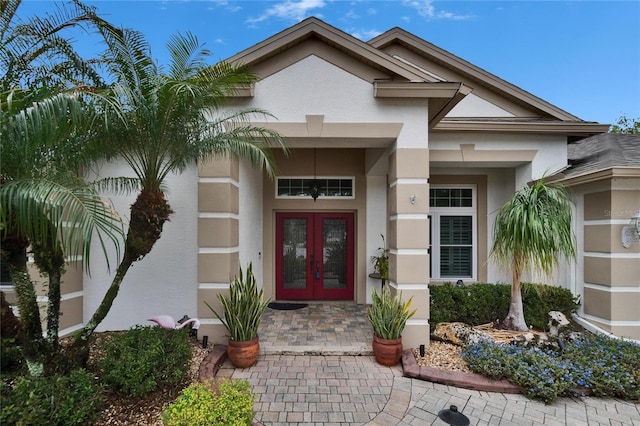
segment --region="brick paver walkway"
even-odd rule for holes
[[[364,307],[351,304],[343,304],[341,310],[334,304],[317,304],[299,311],[267,311],[260,330],[261,354],[255,366],[245,369],[236,369],[227,361],[221,362],[224,346],[213,347],[212,355],[201,367],[201,378],[215,374],[219,377],[249,380],[257,397],[255,422],[265,426],[286,425],[400,425],[447,425],[437,417],[440,411],[454,405],[470,420],[471,425],[623,425],[640,426],[640,404],[629,401],[600,398],[562,398],[549,405],[531,400],[522,395],[476,391],[403,377],[402,366],[386,367],[379,365],[370,354],[371,331],[367,323],[355,318],[364,314]],[[303,324],[308,320],[319,321],[311,333]],[[347,355],[337,355],[341,345],[348,348]],[[357,354],[357,347],[362,347],[362,354]]]

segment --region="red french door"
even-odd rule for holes
[[[354,277],[354,213],[290,213],[276,213],[276,299],[317,300],[334,300],[353,299]]]

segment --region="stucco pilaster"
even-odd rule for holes
[[[238,219],[239,207],[239,164],[236,159],[226,158],[214,158],[198,165],[198,281],[199,285],[198,296],[198,314],[202,324],[199,336],[207,335],[211,343],[226,343],[225,330],[220,322],[204,303],[206,301],[219,309],[217,296],[228,292],[230,282],[237,273],[239,266],[239,223]]]
[[[407,347],[417,347],[421,344],[427,344],[429,340],[429,288],[429,228],[428,224],[429,202],[429,151],[425,148],[398,148],[389,156],[389,187],[388,194],[389,228],[388,245],[390,249],[390,285],[396,293],[401,291],[404,301],[413,296],[412,307],[418,309],[417,313],[409,322],[403,334],[403,344]]]

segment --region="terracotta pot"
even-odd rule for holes
[[[231,363],[237,368],[246,368],[255,364],[259,354],[260,347],[258,337],[248,341],[239,341],[229,340],[226,352]]]
[[[387,366],[393,366],[399,363],[402,356],[403,349],[402,344],[402,338],[391,340],[380,338],[374,335],[372,345],[373,350],[376,361],[381,364]]]

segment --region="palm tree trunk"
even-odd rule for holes
[[[90,338],[95,330],[108,314],[118,293],[123,280],[127,272],[134,261],[134,257],[128,256],[125,251],[125,255],[117,270],[116,274],[102,301],[87,324],[75,336],[73,344],[72,355],[74,364],[79,367],[86,367],[89,357],[89,350]]]
[[[512,276],[511,299],[509,312],[504,321],[505,328],[509,330],[522,331],[527,331],[528,329],[525,320],[521,292],[521,282],[522,268],[514,262]]]
[[[117,295],[126,273],[134,262],[141,259],[150,252],[156,241],[160,239],[163,226],[172,211],[161,191],[151,191],[143,189],[135,202],[131,207],[131,215],[130,224],[125,243],[125,253],[114,278],[101,303],[90,320],[74,339],[73,352],[74,362],[81,367],[85,367],[89,357],[89,345],[91,336],[97,327],[104,319],[110,310]]]
[[[7,239],[3,239],[3,259],[6,263],[13,283],[20,311],[20,320],[22,325],[23,337],[22,353],[31,375],[38,376],[44,373],[44,362],[43,351],[45,344],[43,337],[40,313],[36,293],[28,272],[26,258],[24,252],[24,244],[9,244]]]

